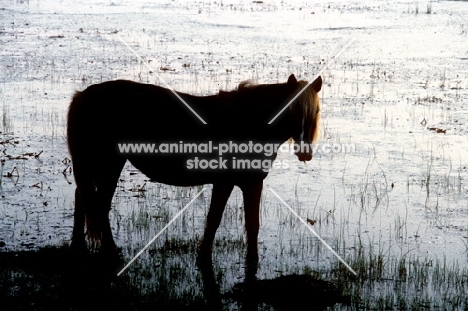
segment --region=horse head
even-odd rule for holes
[[[290,108],[298,121],[301,122],[300,131],[295,130],[292,137],[295,143],[295,153],[299,160],[304,162],[312,160],[312,148],[311,144],[318,141],[319,135],[320,117],[320,101],[318,94],[322,86],[322,78],[320,76],[310,83],[303,81],[297,81],[294,75],[291,75],[288,80],[287,84],[295,88],[294,97],[297,97],[291,105]]]

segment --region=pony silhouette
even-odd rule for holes
[[[232,91],[220,91],[217,95],[195,96],[177,92],[178,96],[194,110],[208,124],[202,124],[195,114],[191,112],[171,90],[154,85],[122,80],[110,81],[90,86],[83,91],[75,93],[68,112],[67,137],[76,185],[75,198],[74,224],[71,247],[76,250],[86,250],[85,225],[89,241],[99,244],[102,252],[115,252],[116,248],[108,217],[112,200],[120,174],[127,160],[153,181],[178,186],[213,185],[210,206],[206,221],[203,238],[199,245],[199,258],[211,259],[212,246],[225,206],[234,186],[238,186],[243,194],[247,243],[247,259],[253,262],[258,261],[257,239],[259,230],[259,210],[263,181],[273,165],[278,152],[258,152],[258,148],[243,150],[233,147],[222,154],[213,147],[210,153],[194,147],[202,144],[214,146],[248,146],[261,147],[270,144],[281,144],[291,139],[308,147],[319,136],[320,104],[318,93],[322,85],[321,76],[311,83],[297,80],[294,75],[290,75],[286,83],[272,84],[253,84],[245,81]],[[129,143],[134,144],[152,143],[156,146],[191,144],[191,152],[124,152],[118,147]],[[309,161],[312,157],[312,148],[298,149],[296,155],[300,161]],[[289,103],[287,109],[277,115]],[[276,120],[268,124],[276,114]]]

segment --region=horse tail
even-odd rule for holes
[[[75,201],[75,209],[82,208],[84,213],[88,238],[93,243],[100,241],[102,233],[100,226],[99,214],[96,208],[97,204],[96,199],[96,164],[93,158],[94,149],[92,138],[92,111],[88,111],[89,103],[90,99],[86,91],[75,93],[69,107],[67,118],[67,140],[69,152],[71,157],[74,177],[76,185],[76,201],[80,201],[80,207]]]

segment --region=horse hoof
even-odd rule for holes
[[[87,246],[85,241],[72,241],[70,247],[72,254],[77,255],[85,255],[89,253]]]
[[[123,259],[123,255],[121,249],[117,247],[113,247],[115,248],[102,249],[101,252],[103,256],[112,262],[116,262],[124,260]]]
[[[249,281],[254,281],[256,280],[256,276],[258,269],[259,258],[258,257],[258,253],[247,253],[245,264],[245,278],[246,282]]]
[[[113,256],[117,254],[121,253],[121,251],[113,241],[110,243],[101,243],[100,249],[101,253],[105,254],[108,256]]]

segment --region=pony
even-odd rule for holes
[[[258,243],[260,204],[263,182],[276,158],[277,150],[269,153],[252,150],[233,149],[222,154],[214,148],[211,152],[193,149],[190,153],[124,152],[118,147],[125,143],[152,143],[156,145],[190,143],[192,147],[205,143],[213,146],[242,144],[260,147],[270,143],[281,145],[289,139],[307,146],[318,139],[320,119],[320,100],[318,94],[322,86],[322,80],[320,76],[311,83],[298,81],[292,73],[286,83],[270,84],[256,84],[245,81],[232,91],[221,91],[216,95],[196,96],[170,90],[159,86],[123,80],[109,81],[89,86],[83,91],[76,91],[70,104],[67,119],[67,140],[76,185],[74,222],[71,245],[72,250],[87,250],[86,238],[100,247],[101,252],[115,252],[117,248],[113,238],[108,216],[119,177],[127,160],[153,181],[178,186],[213,185],[210,206],[205,223],[204,234],[198,247],[198,258],[211,259],[212,245],[228,199],[235,185],[242,190],[244,205],[246,241],[246,258],[251,262],[258,262]],[[299,161],[309,161],[312,157],[312,148],[298,148],[296,155]],[[183,102],[190,106],[208,124],[202,124],[195,114],[184,106]],[[195,166],[194,158],[205,164],[219,164],[208,167]],[[234,167],[241,158],[243,168]],[[267,123],[276,115],[274,122]],[[260,167],[258,163],[267,164]]]

